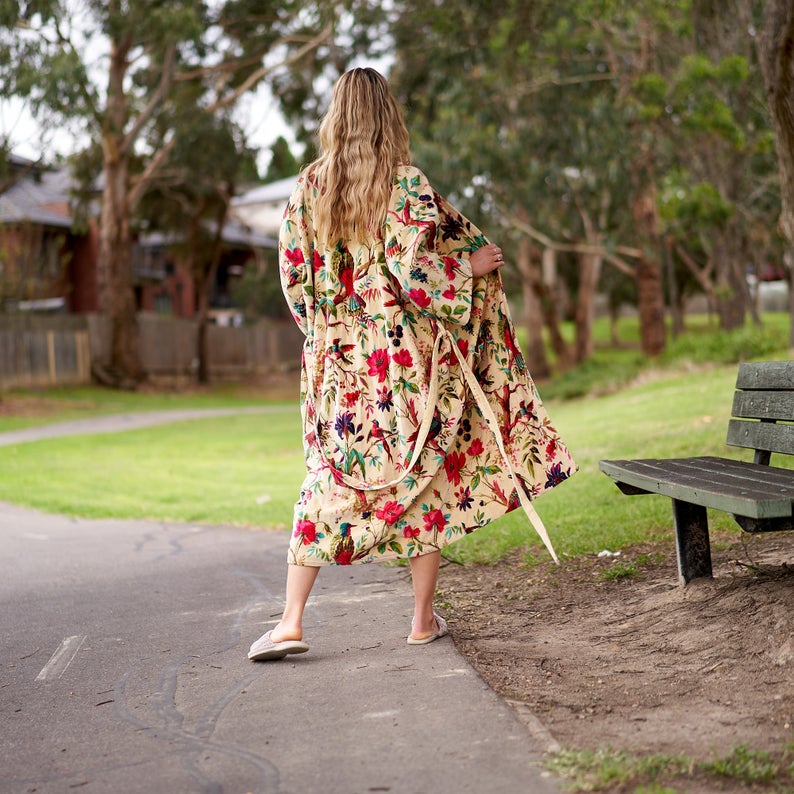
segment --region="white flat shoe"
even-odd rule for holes
[[[437,623],[438,628],[437,632],[421,639],[415,639],[410,636],[407,639],[407,644],[412,645],[421,645],[428,644],[436,640],[445,636],[449,633],[447,624],[444,618],[434,612],[434,617]]]
[[[275,660],[283,658],[289,654],[296,654],[305,652],[309,650],[309,646],[305,642],[294,640],[287,640],[279,642],[274,642],[271,637],[272,630],[270,630],[252,644],[248,653],[248,660],[255,661]]]

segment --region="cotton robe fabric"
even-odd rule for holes
[[[420,555],[440,549],[519,506],[518,493],[494,433],[498,432],[513,470],[531,500],[566,480],[577,468],[544,409],[520,351],[498,271],[473,279],[469,255],[489,242],[478,229],[432,188],[423,172],[413,166],[397,167],[381,240],[325,247],[316,239],[312,218],[318,190],[311,177],[301,176],[285,210],[278,243],[281,285],[293,316],[306,337],[302,352],[301,411],[307,472],[296,507],[288,563],[302,565],[346,564]],[[478,406],[475,391],[490,406],[499,428],[492,429]]]

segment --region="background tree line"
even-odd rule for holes
[[[397,0],[387,8],[363,0],[300,2],[116,0],[73,4],[66,0],[32,0],[5,4],[0,15],[0,93],[27,97],[33,111],[50,123],[76,122],[90,134],[91,146],[74,160],[86,183],[101,173],[102,308],[113,321],[113,361],[120,378],[137,380],[130,253],[136,226],[155,223],[192,230],[184,242],[205,297],[217,256],[211,235],[224,221],[232,194],[255,177],[254,156],[234,113],[242,97],[266,80],[304,149],[303,162],[313,157],[313,133],[334,79],[352,64],[374,57],[388,64],[393,88],[406,106],[415,159],[435,183],[510,252],[514,269],[504,276],[521,293],[531,371],[539,378],[551,372],[544,335],[561,367],[590,357],[596,290],[606,293],[614,311],[624,302],[637,305],[643,352],[660,354],[666,343],[665,308],[669,307],[675,332],[684,329],[683,301],[701,290],[724,330],[761,322],[746,277],[770,266],[785,265],[791,281],[794,232],[794,4],[785,0],[456,0],[442,4]],[[563,306],[576,323],[571,344],[560,330]],[[102,41],[104,56],[94,63],[87,60],[86,42]],[[291,162],[281,141],[273,160]]]

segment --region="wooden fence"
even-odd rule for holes
[[[55,385],[73,385],[89,383],[91,379],[91,358],[89,332],[86,322],[78,317],[49,317],[16,315],[0,316],[0,389],[19,387],[41,387]]]
[[[107,364],[109,357],[109,336],[105,319],[95,315],[78,316],[0,315],[0,389],[86,384],[91,382],[91,362]],[[255,324],[234,328],[210,325],[208,337],[210,379],[232,379],[263,375],[270,371],[298,366],[303,337],[293,322],[263,319]],[[189,382],[195,378],[197,370],[197,325],[195,321],[142,312],[138,317],[139,349],[144,371],[155,381]]]

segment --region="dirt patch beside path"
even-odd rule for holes
[[[780,753],[794,738],[794,533],[773,533],[757,536],[727,534],[712,539],[715,579],[678,588],[673,542],[626,550],[618,557],[577,559],[555,566],[550,563],[526,568],[518,555],[490,567],[446,565],[439,578],[444,607],[456,645],[491,686],[504,697],[525,703],[564,749],[610,748],[641,753],[681,754],[703,760],[725,755],[743,743],[754,749]]]

